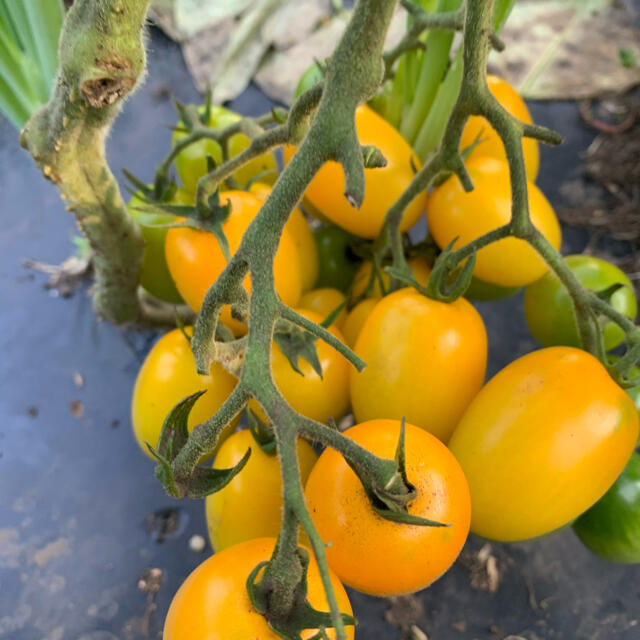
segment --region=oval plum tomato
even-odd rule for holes
[[[222,147],[214,140],[204,139],[190,145],[180,152],[176,158],[175,163],[178,174],[186,190],[195,195],[198,180],[207,173],[207,156],[211,156],[217,165],[222,162]],[[262,182],[273,184],[277,177],[278,173],[276,160],[272,153],[267,152],[239,168],[233,175],[239,184],[243,187],[247,185],[249,181],[259,175]],[[240,115],[221,106],[212,105],[210,114],[209,127],[220,130],[226,128],[241,119]],[[229,140],[229,156],[234,157],[246,149],[250,144],[251,140],[244,133],[239,133],[232,136]],[[174,146],[188,135],[187,131],[175,130],[172,141]],[[204,115],[204,108],[200,108],[200,113]]]
[[[562,345],[579,347],[581,345],[572,302],[569,294],[553,271],[549,271],[546,275],[526,288],[524,302],[526,322],[533,336],[544,346]],[[582,255],[572,255],[565,258],[566,263],[583,286],[594,291],[602,291],[616,284],[624,285],[611,296],[610,303],[615,310],[634,320],[637,312],[637,303],[633,285],[624,272],[614,265],[597,257]],[[602,318],[602,327],[605,347],[608,351],[619,345],[624,338],[624,332],[615,322]]]
[[[354,277],[350,297],[352,301],[358,300],[365,292],[370,280],[373,267],[372,260],[365,260],[360,266]],[[421,286],[426,286],[431,273],[431,269],[424,258],[417,256],[407,261],[415,279]],[[379,279],[376,276],[370,297],[377,298],[383,297]],[[390,283],[390,277],[383,268],[379,274],[386,291]]]
[[[380,298],[365,298],[356,305],[348,314],[345,320],[342,331],[347,345],[353,348],[356,342],[358,336],[366,320],[377,303]]]
[[[317,248],[318,254],[319,271],[316,283],[316,287],[332,287],[344,292],[347,291],[362,260],[352,251],[351,246],[355,237],[335,225],[327,225],[315,229],[313,233]]]
[[[502,141],[498,134],[483,116],[471,116],[464,127],[459,148],[463,150],[473,144],[477,137],[481,140],[469,157],[490,156],[506,162],[506,155]],[[526,124],[532,124],[533,121],[525,103],[513,87],[503,79],[493,75],[487,75],[487,83],[490,91],[505,110]],[[538,142],[532,138],[524,138],[522,143],[525,165],[528,179],[534,183],[538,173],[539,163],[539,155]]]
[[[410,424],[406,424],[405,454],[407,479],[417,490],[417,497],[407,505],[410,514],[446,523],[450,527],[429,527],[396,523],[383,518],[374,512],[363,487],[355,473],[339,453],[329,447],[324,451],[309,476],[305,492],[309,509],[318,531],[327,545],[327,558],[330,566],[345,584],[362,592],[378,596],[388,596],[409,593],[425,588],[439,577],[452,565],[463,546],[469,532],[470,512],[469,489],[460,465],[444,444],[427,432]],[[376,455],[393,459],[400,432],[400,420],[373,420],[355,426],[345,431],[345,435]]]
[[[307,212],[313,214],[316,209],[327,219],[351,233],[367,238],[376,238],[380,231],[386,212],[408,186],[415,175],[412,163],[418,169],[420,165],[409,145],[395,128],[367,106],[361,104],[356,111],[356,126],[361,145],[375,145],[388,161],[385,168],[365,169],[365,197],[360,209],[353,208],[344,196],[345,189],[343,169],[340,164],[334,161],[327,162],[316,175],[307,188],[304,199],[312,205]],[[426,192],[421,192],[406,208],[399,229],[403,232],[413,226],[423,212],[426,204]],[[285,163],[289,162],[295,151],[295,147],[285,145],[284,152]]]
[[[180,329],[174,329],[163,336],[151,349],[138,373],[134,387],[131,408],[133,431],[136,439],[142,450],[151,457],[146,444],[156,447],[164,420],[175,405],[186,397],[200,390],[207,390],[196,402],[189,416],[188,426],[189,430],[210,418],[220,407],[235,387],[238,380],[217,362],[212,364],[209,377],[197,374],[195,362],[188,340]],[[231,433],[237,424],[239,418],[235,418],[225,429],[221,437],[220,442]],[[190,336],[192,331],[189,326],[186,330]]]
[[[368,365],[362,372],[351,371],[351,405],[357,422],[379,418],[405,419],[447,442],[460,417],[484,382],[487,357],[487,339],[485,327],[481,317],[471,304],[461,297],[453,303],[445,303],[428,298],[411,288],[405,288],[386,296],[373,309],[360,331],[354,350]]]
[[[251,573],[257,565],[270,559],[276,542],[275,538],[257,538],[233,546],[208,558],[191,573],[174,596],[166,618],[163,633],[163,640],[279,640],[280,636],[270,628],[265,618],[254,609],[247,593],[246,584]],[[312,552],[307,574],[309,603],[317,610],[329,611],[320,573]],[[331,580],[340,611],[349,614],[353,612],[344,588],[336,576],[331,572]],[[304,630],[300,636],[305,640],[317,636],[319,630]],[[354,640],[354,626],[346,626],[347,640]],[[336,637],[333,628],[325,631],[331,639]]]
[[[165,249],[168,267],[179,292],[190,307],[197,312],[200,308],[206,292],[223,270],[227,263],[218,241],[214,234],[198,229],[183,227],[171,228],[167,234]],[[294,241],[286,229],[282,235],[274,263],[275,288],[285,304],[296,307],[301,294],[301,285],[298,254]],[[220,194],[221,203],[230,202],[231,212],[228,218],[222,225],[232,255],[237,251],[245,231],[261,207],[262,201],[255,195],[241,191],[227,191]],[[246,332],[246,326],[231,317],[230,307],[224,307],[221,314],[222,321],[233,330],[236,336]],[[250,292],[250,280],[248,275],[243,285]]]
[[[346,296],[336,288],[324,288],[314,289],[303,294],[299,303],[300,308],[316,312],[322,319],[328,317],[337,307],[345,302]],[[333,324],[337,327],[342,330],[347,314],[346,307],[343,307]]]
[[[474,184],[473,191],[466,193],[456,176],[452,176],[434,190],[430,196],[427,208],[427,218],[430,231],[439,247],[443,248],[455,240],[454,247],[458,248],[469,243],[476,238],[509,222],[511,218],[511,198],[509,170],[507,164],[491,157],[477,157],[467,161],[467,168]],[[548,268],[542,257],[522,239],[506,238],[493,243],[477,251],[474,275],[487,282],[505,287],[520,287],[531,283],[544,275]],[[554,248],[559,249],[561,242],[561,229],[553,209],[543,194],[533,183],[528,182],[528,190],[531,219],[535,227],[544,235]]]
[[[207,524],[212,547],[217,552],[244,541],[260,537],[277,537],[282,521],[282,491],[281,468],[278,455],[270,455],[264,452],[256,442],[249,430],[245,429],[231,435],[218,449],[213,465],[217,468],[233,468],[251,447],[251,455],[242,472],[236,475],[223,489],[206,497],[205,504]],[[298,440],[297,447],[301,481],[305,483],[317,457],[313,447],[305,440]]]
[[[319,338],[315,343],[318,357],[323,373],[322,378],[317,374],[309,362],[301,357],[298,361],[298,367],[303,375],[295,371],[278,345],[274,343],[272,347],[272,371],[274,382],[287,402],[299,413],[309,418],[326,424],[331,417],[337,422],[346,414],[349,404],[349,370],[351,365],[339,352]],[[323,318],[315,312],[297,309],[300,314],[317,323],[322,322]],[[267,420],[257,402],[251,399],[248,406],[262,419]],[[334,325],[327,329],[344,343],[343,335]]]
[[[472,532],[494,540],[513,542],[544,535],[566,525],[596,502],[609,488],[622,471],[632,452],[638,437],[638,413],[631,399],[611,378],[603,365],[589,353],[569,347],[551,347],[528,354],[512,362],[489,381],[468,407],[450,440],[449,447],[460,463],[468,479],[472,502]]]
[[[640,454],[634,452],[621,475],[603,497],[577,519],[573,526],[575,532],[586,547],[596,554],[610,561],[625,563],[640,563]]]
[[[318,277],[318,252],[312,231],[302,211],[296,207],[291,213],[285,227],[295,241],[300,260],[302,291],[307,291],[312,289]],[[271,186],[261,182],[254,182],[248,190],[265,201],[271,191]]]

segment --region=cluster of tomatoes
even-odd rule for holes
[[[315,343],[322,376],[308,360],[300,359],[296,371],[278,344],[272,346],[272,374],[278,389],[296,411],[319,422],[340,421],[351,409],[357,424],[343,433],[379,456],[393,458],[402,420],[406,420],[406,474],[418,495],[408,506],[409,513],[449,525],[428,527],[395,523],[376,515],[355,473],[337,452],[327,449],[319,457],[309,442],[298,441],[300,472],[312,518],[327,547],[328,560],[341,611],[352,611],[341,583],[373,595],[408,593],[426,587],[446,571],[460,552],[469,532],[498,541],[517,541],[541,536],[571,524],[587,547],[615,561],[640,562],[640,458],[634,451],[638,438],[639,387],[625,394],[598,360],[580,348],[570,297],[539,255],[522,240],[508,237],[478,251],[469,298],[502,298],[526,286],[524,301],[528,326],[543,348],[515,360],[485,384],[487,337],[482,317],[465,297],[450,303],[433,300],[408,287],[388,294],[389,275],[375,272],[367,248],[380,231],[386,212],[412,180],[417,163],[408,144],[393,127],[365,105],[355,113],[360,143],[378,146],[387,160],[386,168],[366,170],[366,198],[358,211],[344,199],[344,176],[338,164],[328,162],[309,184],[302,205],[315,220],[313,231],[306,217],[296,208],[286,226],[274,263],[276,289],[282,300],[316,322],[334,318],[329,330],[352,348],[368,365],[360,374],[323,340]],[[251,569],[271,556],[281,522],[282,488],[279,459],[233,421],[222,434],[213,465],[230,469],[252,448],[248,464],[222,490],[206,498],[206,516],[214,555],[197,568],[176,594],[166,622],[164,640],[204,637],[277,638],[250,603],[244,586]],[[429,232],[436,247],[460,246],[509,221],[511,213],[509,173],[501,141],[485,120],[473,118],[466,124],[461,146],[476,144],[466,161],[475,189],[466,194],[455,176],[415,198],[404,213],[400,229],[407,232],[426,211]],[[133,431],[143,451],[157,443],[164,418],[179,400],[204,388],[189,418],[189,428],[209,418],[231,393],[238,379],[215,362],[208,376],[197,375],[186,328],[170,331],[155,344],[139,372],[132,398]],[[147,245],[140,283],[153,295],[170,302],[184,301],[197,313],[205,293],[227,263],[215,235],[196,228],[164,226],[173,216],[137,211],[135,197],[130,212],[141,224]],[[232,206],[223,227],[232,254],[268,194],[278,170],[274,156],[266,153],[238,171],[233,178],[247,188],[223,191],[219,198]],[[628,278],[612,264],[588,256],[570,256],[567,263],[584,286],[600,291],[620,283],[610,303],[634,320],[637,301]],[[562,235],[554,211],[534,182],[538,168],[537,142],[523,141],[532,222],[559,249]],[[172,196],[174,202],[192,203],[198,178],[207,171],[207,154],[220,161],[221,149],[209,139],[192,145],[177,155],[176,167],[183,184]],[[531,121],[523,101],[506,82],[490,76],[489,87],[506,109],[523,121]],[[408,259],[416,281],[425,285],[430,273],[429,257],[417,247],[408,247]],[[317,566],[311,561],[308,578],[310,604],[319,609],[328,609]],[[602,324],[606,349],[615,348],[625,336],[616,324]],[[213,108],[209,125],[222,128],[239,117],[221,108]],[[237,337],[248,330],[224,308],[221,319]],[[249,139],[239,133],[230,140],[231,155],[247,147]],[[259,404],[252,400],[248,409],[264,420]],[[296,150],[285,147],[285,164]]]

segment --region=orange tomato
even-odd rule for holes
[[[348,314],[344,323],[343,332],[347,345],[353,348],[356,342],[358,336],[366,320],[377,303],[380,298],[366,298],[357,304]]]
[[[298,305],[301,309],[305,309],[316,312],[323,320],[325,318],[339,306],[345,302],[346,296],[340,291],[334,288],[326,287],[309,291],[303,294]],[[343,307],[333,324],[340,329],[342,329],[347,316],[346,307]]]

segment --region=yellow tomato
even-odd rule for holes
[[[351,300],[357,300],[363,295],[369,283],[374,263],[370,260],[364,260],[358,269],[354,277],[351,293]],[[430,276],[431,270],[426,260],[418,256],[408,260],[408,264],[416,281],[421,285],[426,286]],[[376,276],[371,297],[375,298],[381,298],[382,294],[379,280]],[[390,277],[383,268],[380,273],[385,289],[388,289],[390,282]]]
[[[302,375],[294,370],[278,345],[274,343],[272,349],[272,370],[275,383],[285,399],[299,414],[326,424],[330,417],[338,421],[347,413],[349,402],[349,370],[351,366],[345,358],[323,340],[319,339],[315,341],[318,357],[323,374],[321,379],[306,359],[299,358],[298,365]],[[319,324],[324,319],[314,312],[298,309],[298,313]],[[257,402],[252,399],[248,406],[264,421],[265,417]],[[332,326],[329,331],[344,342],[342,334],[336,327]]]
[[[356,342],[358,336],[366,320],[377,303],[380,298],[366,298],[357,304],[348,314],[343,327],[343,332],[347,345],[353,348]]]
[[[305,204],[309,202],[308,212],[313,215],[316,210],[326,219],[354,234],[367,238],[374,238],[378,236],[387,211],[409,185],[415,175],[411,160],[418,169],[420,165],[410,146],[393,126],[367,106],[361,105],[356,111],[356,124],[359,141],[363,145],[375,145],[382,153],[388,162],[385,168],[365,169],[365,198],[359,210],[349,204],[344,195],[345,186],[343,169],[339,163],[332,161],[326,163],[315,176],[305,192]],[[406,208],[399,229],[404,232],[414,225],[424,210],[427,196],[423,191]],[[295,151],[295,147],[285,146],[284,151],[285,164],[289,162]]]
[[[511,198],[509,168],[505,163],[491,157],[476,157],[466,164],[474,185],[473,191],[466,193],[456,176],[451,176],[441,185],[433,190],[428,202],[427,217],[429,230],[439,247],[443,248],[455,240],[455,249],[465,245],[488,232],[508,223],[511,218]],[[480,249],[477,253],[474,275],[489,283],[507,287],[517,287],[527,285],[543,276],[548,268],[542,257],[523,240],[515,238],[505,238]],[[547,239],[555,249],[559,249],[561,244],[561,229],[553,208],[543,194],[533,183],[528,182],[529,206],[532,223]]]
[[[305,292],[300,299],[299,308],[316,312],[323,320],[340,305],[345,302],[346,296],[340,291],[334,288],[326,287]],[[342,329],[347,315],[346,307],[343,307],[333,324],[340,329]]]
[[[131,411],[133,430],[136,439],[142,450],[151,457],[146,444],[156,447],[164,420],[175,405],[186,397],[200,390],[207,390],[196,402],[189,416],[188,426],[191,431],[194,426],[207,420],[217,411],[235,387],[238,380],[217,362],[212,364],[209,377],[197,374],[194,358],[188,341],[180,329],[174,329],[166,334],[156,343],[147,356],[137,376],[133,392]],[[230,423],[221,436],[221,441],[231,433],[237,424],[238,417]],[[191,327],[186,330],[191,334]]]
[[[169,270],[178,290],[184,299],[195,312],[199,311],[206,292],[223,270],[227,263],[216,236],[211,233],[197,229],[176,227],[168,230],[165,248]],[[285,229],[282,235],[274,263],[274,273],[276,289],[284,303],[296,307],[301,294],[301,285],[298,253],[294,241]],[[247,192],[237,191],[225,191],[220,196],[222,203],[231,202],[231,213],[222,226],[228,242],[231,256],[237,251],[245,231],[259,210],[262,202],[258,197]],[[246,332],[246,326],[231,317],[230,307],[224,307],[220,319],[238,335]],[[250,292],[250,280],[248,275],[243,286]]]
[[[506,155],[503,144],[498,134],[483,116],[471,116],[463,129],[460,146],[461,150],[468,148],[478,137],[481,141],[469,157],[490,156],[506,162]],[[487,75],[487,82],[490,91],[505,110],[526,124],[532,124],[533,121],[525,103],[513,87],[501,78],[493,75]],[[539,153],[537,140],[530,138],[524,138],[522,143],[526,170],[528,178],[533,182],[537,177],[539,165]]]
[[[638,436],[638,413],[632,400],[611,378],[602,364],[587,352],[569,347],[551,347],[534,352],[517,359],[493,377],[470,404],[453,434],[449,446],[463,468],[469,483],[472,505],[471,531],[481,536],[501,541],[518,541],[546,534],[566,525],[596,502],[611,486],[622,471],[636,444]]]
[[[231,468],[237,465],[250,447],[251,456],[243,469],[221,490],[208,496],[205,501],[206,517],[211,544],[216,553],[238,543],[257,537],[277,537],[282,521],[282,491],[281,467],[277,455],[270,455],[264,452],[256,442],[250,431],[245,429],[233,434],[220,446],[213,464],[215,468]],[[311,445],[303,440],[298,440],[297,446],[301,480],[304,485],[317,457]]]
[[[292,212],[285,226],[296,244],[300,260],[302,292],[312,289],[318,278],[319,270],[319,262],[317,246],[311,229],[302,211],[296,207]],[[256,182],[250,186],[250,191],[265,201],[271,190],[271,186],[260,182]]]
[[[470,303],[462,297],[450,304],[429,299],[410,287],[395,292],[380,300],[371,312],[360,332],[353,350],[368,364],[361,373],[351,369],[351,404],[357,423],[379,418],[405,419],[447,442],[460,417],[484,382],[487,356],[487,336],[482,318]]]
[[[182,585],[173,599],[164,625],[163,640],[277,640],[281,637],[270,628],[265,618],[254,609],[249,598],[246,586],[249,576],[256,566],[270,559],[276,542],[275,538],[257,538],[233,546],[208,558],[193,571]],[[322,611],[329,611],[320,573],[313,555],[310,551],[311,558],[307,573],[309,602],[313,608]],[[337,577],[331,572],[331,580],[340,611],[349,614],[353,612],[344,588]],[[301,635],[302,640],[308,640],[317,636],[318,630],[304,630]],[[346,626],[347,640],[354,640],[354,626]],[[334,629],[327,629],[327,636],[332,639],[336,638]]]

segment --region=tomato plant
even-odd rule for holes
[[[373,263],[369,260],[365,260],[358,269],[353,280],[351,292],[351,300],[357,300],[364,295],[370,281],[373,268]],[[420,285],[425,286],[428,282],[431,270],[427,262],[421,257],[417,256],[409,259],[407,262],[412,272],[413,277]],[[382,290],[380,284],[381,279],[385,289],[388,290],[390,283],[390,277],[383,268],[374,278],[374,282],[373,287],[370,293],[371,297],[378,298],[382,297]]]
[[[230,468],[238,464],[250,447],[252,453],[245,467],[221,490],[206,497],[205,504],[206,518],[211,545],[216,553],[234,545],[254,538],[278,536],[282,521],[282,489],[281,466],[277,455],[264,452],[248,429],[244,429],[231,435],[218,449],[212,466],[219,468]],[[303,440],[298,440],[297,448],[301,480],[304,484],[318,456],[310,444]]]
[[[477,157],[467,161],[467,168],[474,185],[473,192],[465,192],[457,177],[452,175],[444,183],[433,190],[427,205],[427,218],[430,232],[441,249],[454,242],[454,247],[460,247],[488,232],[508,223],[511,219],[511,199],[509,169],[506,163],[490,157]],[[543,258],[523,240],[509,236],[480,249],[477,253],[474,275],[486,282],[504,287],[519,287],[529,284],[544,275],[548,268]],[[547,239],[556,250],[561,245],[561,229],[553,209],[543,194],[532,182],[527,184],[531,222]],[[483,215],[475,215],[481,210]]]
[[[277,640],[281,637],[270,628],[265,618],[254,609],[248,596],[246,584],[250,574],[259,563],[268,561],[276,542],[275,538],[256,538],[233,546],[208,558],[192,572],[174,596],[166,618],[162,640],[254,640]],[[312,556],[307,574],[309,602],[315,609],[327,611],[328,607],[317,565]],[[341,611],[347,613],[352,611],[348,597],[339,580],[332,574],[331,579]],[[317,635],[317,629],[302,632],[302,638],[308,640]],[[354,630],[352,626],[347,628],[347,640],[354,640]],[[336,638],[334,630],[327,630],[328,638]]]
[[[197,374],[195,361],[187,338],[180,329],[174,329],[163,336],[151,349],[138,373],[134,387],[131,405],[131,413],[134,436],[143,451],[151,457],[147,444],[156,447],[165,418],[173,407],[184,398],[200,390],[206,391],[196,402],[189,416],[189,429],[211,417],[220,407],[237,384],[237,379],[217,362],[212,364],[209,376]],[[238,421],[237,419],[230,423],[221,436],[221,441],[232,432]],[[186,331],[190,336],[192,328],[188,327]]]
[[[321,213],[323,219],[327,219],[349,232],[365,238],[375,238],[379,233],[387,210],[407,187],[414,176],[414,166],[419,168],[420,164],[413,154],[409,145],[391,125],[367,106],[361,105],[356,111],[356,125],[361,145],[374,145],[381,151],[387,162],[385,168],[365,169],[365,198],[359,210],[351,206],[344,197],[344,176],[342,168],[337,162],[331,161],[323,166],[310,183],[305,193],[305,203],[309,203],[308,211],[312,216],[316,210]],[[407,231],[417,220],[425,209],[426,194],[420,192],[405,210],[400,227],[400,231]],[[290,160],[296,148],[287,145],[284,150],[285,162]]]
[[[312,470],[305,491],[314,522],[325,542],[331,542],[327,549],[328,563],[344,583],[360,591],[374,595],[387,596],[413,592],[428,586],[447,570],[457,557],[467,537],[470,519],[470,505],[469,490],[462,469],[448,449],[434,436],[411,424],[406,424],[406,471],[408,480],[417,490],[416,498],[408,504],[409,513],[451,525],[446,527],[431,527],[401,524],[384,519],[373,511],[368,497],[357,476],[341,455],[332,449],[325,450]],[[400,422],[396,420],[373,420],[351,427],[344,434],[377,455],[393,459],[399,438]]]
[[[207,156],[211,157],[217,165],[221,163],[223,158],[222,149],[219,143],[211,139],[204,139],[190,145],[181,151],[174,160],[178,174],[186,190],[191,194],[195,194],[198,180],[207,173]],[[237,170],[233,175],[240,186],[244,187],[253,179],[257,177],[263,182],[272,184],[277,177],[277,165],[274,155],[268,152],[252,160]],[[206,126],[220,130],[242,119],[240,115],[221,106],[212,105],[209,120]],[[238,133],[230,137],[228,144],[230,157],[234,157],[246,149],[250,144],[250,140],[244,133]],[[179,122],[178,127],[173,135],[173,145],[184,139],[188,134],[184,128],[184,123]],[[206,110],[200,107],[199,112],[203,118]]]
[[[586,547],[596,554],[610,561],[625,563],[640,563],[640,454],[634,452],[625,468],[613,485],[600,500],[576,520],[572,528]]]
[[[432,433],[446,443],[468,404],[480,389],[484,381],[487,357],[487,339],[485,327],[481,317],[471,304],[461,297],[453,303],[440,302],[423,296],[414,289],[407,288],[395,292],[380,300],[362,326],[354,350],[368,365],[360,374],[352,369],[350,381],[352,407],[357,423],[376,418],[402,418]]]
[[[566,525],[596,502],[611,486],[626,464],[638,439],[638,413],[631,399],[610,377],[603,365],[589,353],[569,347],[550,347],[526,355],[511,363],[489,381],[467,408],[449,442],[449,447],[460,463],[469,482],[472,504],[471,530],[481,536],[502,541],[517,541],[543,535]]]
[[[535,338],[544,346],[562,345],[580,347],[580,341],[571,298],[569,294],[556,275],[551,271],[526,288],[524,301],[525,315],[528,327]],[[584,255],[571,255],[564,259],[583,287],[599,292],[617,284],[624,285],[611,296],[610,303],[615,310],[634,320],[637,312],[637,303],[633,285],[627,276],[618,267],[600,258]],[[604,319],[602,327],[605,349],[612,349],[621,343],[624,337],[624,331],[614,322]]]
[[[333,288],[327,287],[323,288],[314,289],[303,294],[299,303],[300,308],[316,312],[324,320],[331,313],[346,301],[346,297],[340,290]],[[346,306],[343,307],[333,324],[339,329],[343,328],[347,315]]]
[[[206,292],[223,270],[227,263],[217,237],[213,234],[203,230],[185,227],[175,227],[168,231],[166,241],[166,257],[169,270],[178,290],[184,299],[195,312],[199,310]],[[300,297],[302,288],[298,253],[293,239],[288,232],[283,232],[274,263],[276,289],[284,302],[291,306],[296,306]],[[250,193],[239,191],[228,191],[220,193],[221,202],[229,201],[232,211],[222,226],[231,254],[237,251],[245,231],[257,213],[262,203],[261,199]],[[246,331],[246,326],[231,317],[230,308],[224,307],[221,318],[237,335]],[[246,290],[250,292],[250,282],[248,277],[244,282]]]
[[[317,245],[319,268],[316,287],[332,287],[346,293],[362,260],[352,251],[351,246],[355,237],[335,225],[326,225],[317,228],[313,233]]]

